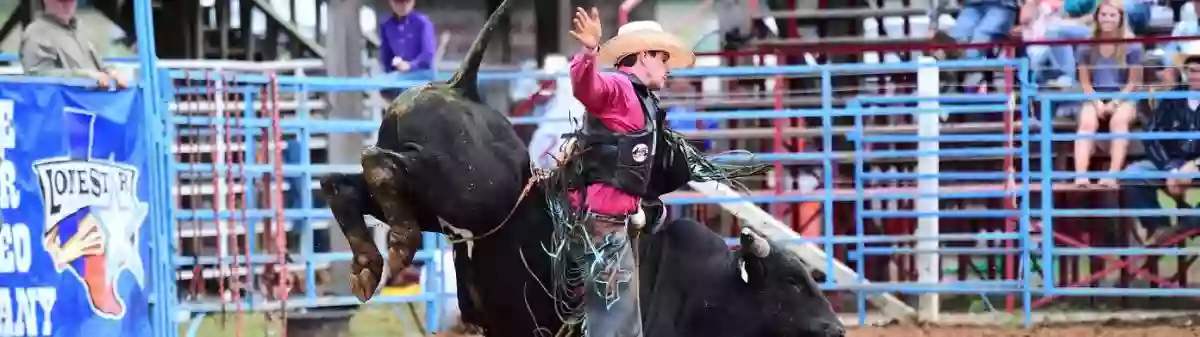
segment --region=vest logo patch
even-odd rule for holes
[[[635,162],[639,163],[643,162],[648,158],[649,154],[649,147],[645,144],[638,144],[633,147],[632,152],[632,158]]]

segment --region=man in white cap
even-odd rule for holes
[[[578,167],[587,192],[572,191],[569,197],[590,237],[585,250],[588,260],[588,276],[584,281],[585,332],[588,337],[643,336],[637,288],[637,270],[627,225],[632,223],[637,231],[646,223],[647,213],[654,223],[661,223],[663,212],[658,196],[675,190],[691,179],[686,144],[671,140],[665,121],[665,112],[659,108],[657,97],[651,92],[665,87],[670,69],[692,66],[695,56],[678,38],[665,32],[658,23],[651,21],[631,22],[619,28],[617,35],[601,46],[602,30],[598,11],[593,7],[590,12],[577,7],[570,35],[583,44],[582,51],[572,59],[569,72],[575,97],[586,107],[588,115],[582,130],[576,134]],[[598,72],[601,66],[614,66],[617,72]]]

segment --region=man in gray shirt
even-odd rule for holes
[[[33,76],[81,77],[96,80],[100,88],[107,88],[112,80],[118,87],[123,88],[127,86],[124,76],[104,64],[91,42],[85,41],[79,33],[78,27],[79,23],[75,16],[77,0],[44,0],[45,11],[37,16],[25,29],[20,43],[20,60],[26,74]]]

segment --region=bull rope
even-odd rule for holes
[[[542,284],[543,290],[560,305],[555,306],[556,314],[563,323],[554,336],[566,336],[585,330],[580,328],[585,321],[582,297],[583,282],[587,274],[587,266],[602,262],[597,260],[589,263],[584,260],[589,256],[601,256],[593,245],[585,228],[581,225],[585,212],[570,206],[566,194],[580,183],[583,167],[579,161],[571,160],[582,154],[587,149],[579,149],[575,142],[567,140],[559,150],[567,155],[556,159],[558,165],[552,170],[539,169],[530,163],[531,174],[513,206],[503,220],[495,227],[481,235],[447,240],[452,244],[480,240],[498,232],[505,226],[538,182],[549,182],[541,186],[544,190],[546,206],[554,227],[550,247],[543,246],[543,250],[552,258],[552,291]],[[664,137],[668,146],[681,149],[691,172],[693,182],[721,181],[742,191],[748,188],[733,179],[762,174],[771,169],[770,164],[740,165],[716,163],[689,143],[677,132],[667,129]],[[718,154],[750,152],[742,150],[725,152]],[[581,203],[586,204],[586,194],[582,194]],[[580,247],[592,254],[581,254]],[[583,243],[583,245],[574,245],[570,243]]]
[[[462,237],[458,239],[448,239],[449,243],[453,244],[462,243],[483,239],[501,230],[514,214],[521,204],[521,203],[529,193],[534,185],[540,180],[549,176],[549,173],[533,166],[532,161],[530,167],[532,175],[527,181],[513,206],[501,223],[492,229],[478,236],[466,237]]]

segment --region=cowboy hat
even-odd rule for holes
[[[1174,55],[1173,64],[1176,67],[1184,67],[1188,61],[1193,59],[1200,58],[1200,42],[1196,41],[1188,41],[1180,43],[1178,54]]]
[[[695,55],[679,38],[664,31],[659,23],[652,21],[634,21],[621,26],[616,36],[609,40],[601,46],[598,57],[600,63],[610,66],[615,65],[618,60],[625,56],[646,51],[663,51],[669,55],[666,65],[670,68],[681,68],[693,66],[695,59]]]

